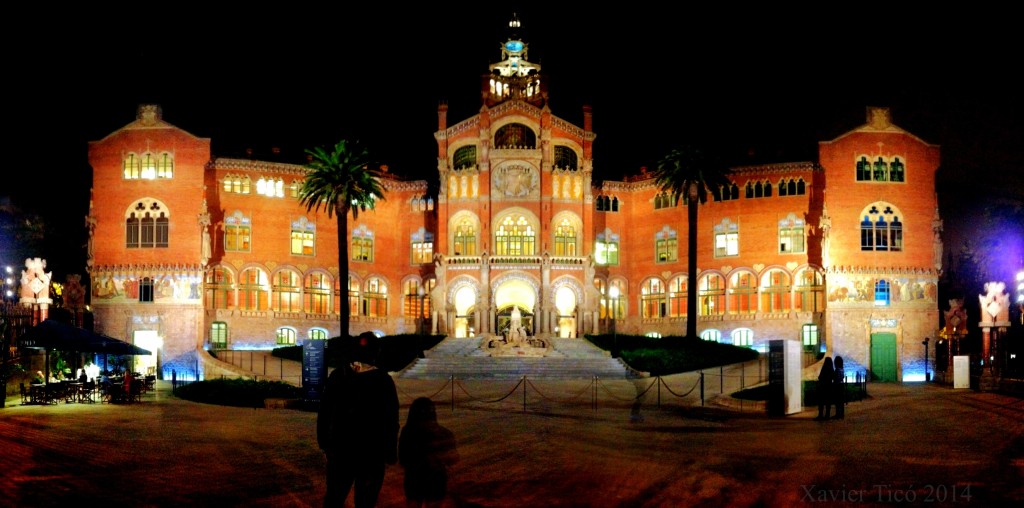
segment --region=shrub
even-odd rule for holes
[[[278,381],[260,381],[245,379],[214,379],[212,380],[200,381],[177,387],[174,391],[174,395],[189,401],[238,407],[263,407],[265,398],[300,398],[302,394],[302,388]]]
[[[749,348],[696,339],[674,336],[655,338],[638,335],[604,335],[586,335],[587,339],[599,347],[608,350],[618,349],[619,355],[632,368],[650,373],[655,376],[686,372],[753,360],[760,356],[758,352]]]
[[[445,336],[439,335],[401,334],[381,337],[381,354],[378,367],[391,371],[397,371],[404,368],[417,358],[423,357],[423,352],[437,345]],[[355,337],[335,337],[327,340],[325,355],[327,367],[334,368],[340,366],[355,343]],[[302,362],[302,346],[289,346],[273,349],[272,356]]]

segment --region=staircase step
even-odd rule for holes
[[[551,338],[552,348],[545,357],[491,357],[488,352],[480,347],[483,342],[483,337],[467,338],[446,338],[401,372],[398,376],[408,379],[446,379],[453,375],[459,379],[518,379],[523,377],[561,379],[589,379],[595,377],[611,379],[622,379],[641,377],[638,373],[627,367],[621,360],[609,357],[608,353],[584,339]]]

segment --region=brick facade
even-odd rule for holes
[[[482,80],[483,106],[478,114],[449,125],[444,104],[438,109],[437,185],[384,175],[385,198],[374,210],[348,217],[352,314],[349,332],[414,333],[419,330],[455,336],[500,334],[513,306],[524,312],[531,335],[572,337],[609,330],[610,285],[619,287],[617,332],[672,335],[685,333],[685,295],[688,230],[685,205],[661,194],[645,172],[617,181],[592,182],[594,133],[589,109],[584,110],[584,126],[576,126],[552,114],[540,68],[526,60],[525,46],[508,49]],[[158,106],[141,106],[137,120],[88,147],[94,185],[89,218],[93,309],[99,331],[130,341],[142,330],[159,336],[154,368],[167,377],[170,368],[188,369],[199,350],[223,338],[228,349],[263,348],[338,334],[338,309],[349,298],[338,272],[336,218],[301,207],[293,191],[304,177],[304,166],[254,160],[220,158],[210,153],[210,142],[164,122]],[[818,161],[732,168],[734,186],[700,206],[698,228],[699,332],[761,348],[771,339],[803,340],[817,336],[810,348],[844,356],[849,370],[886,362],[879,370],[907,380],[923,370],[916,345],[938,327],[937,280],[941,267],[941,226],[934,189],[940,150],[891,124],[886,109],[870,108],[868,123],[820,146]],[[863,246],[864,214],[886,218],[886,249]],[[132,157],[173,160],[173,173],[130,173]],[[132,214],[167,218],[165,234],[155,222],[156,245],[147,245],[146,224],[133,225]],[[858,161],[883,161],[887,179],[879,182],[870,171],[858,177]],[[616,245],[617,264],[597,248]],[[313,238],[305,247],[295,231]],[[359,245],[373,245],[362,258]]]

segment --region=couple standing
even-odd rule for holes
[[[349,362],[331,373],[322,397],[317,423],[318,444],[327,457],[327,488],[324,507],[343,506],[354,485],[354,501],[356,508],[369,508],[375,506],[384,481],[386,465],[400,462],[405,472],[404,488],[408,506],[439,506],[445,497],[447,488],[447,468],[459,460],[454,435],[438,423],[434,403],[427,397],[416,398],[410,406],[407,423],[399,435],[399,405],[396,387],[390,373],[377,367],[380,350],[379,339],[371,332],[358,336]]]
[[[819,373],[817,386],[818,410],[818,415],[814,420],[843,419],[845,415],[845,374],[842,356],[836,356],[834,362],[831,357],[826,357]],[[831,417],[831,411],[833,404],[835,408],[835,415]]]

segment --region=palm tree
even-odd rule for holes
[[[686,200],[688,215],[688,269],[689,279],[687,283],[687,324],[686,337],[697,338],[697,252],[698,204],[706,203],[709,190],[713,190],[730,183],[728,177],[729,169],[722,164],[710,158],[701,150],[691,147],[674,149],[659,161],[653,175],[660,191],[668,193],[673,201],[682,195]]]
[[[309,211],[323,207],[329,217],[333,216],[337,218],[339,269],[343,300],[340,306],[340,337],[349,337],[350,308],[347,299],[348,279],[348,216],[350,211],[355,220],[359,212],[374,208],[376,200],[385,200],[379,172],[370,167],[368,151],[357,143],[351,143],[343,139],[334,146],[333,151],[320,147],[304,151],[309,157],[309,163],[305,166],[308,171],[299,193],[299,200]]]

